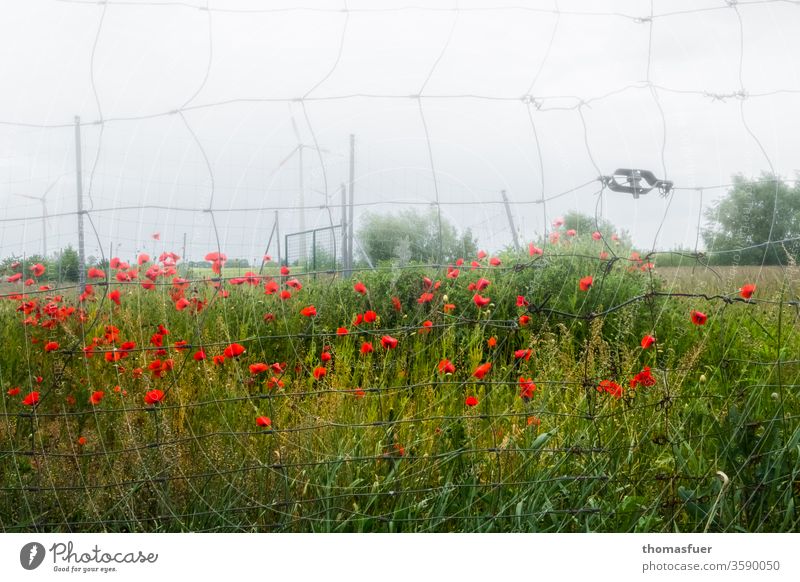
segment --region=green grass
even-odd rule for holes
[[[121,307],[103,299],[104,287],[87,306],[84,324],[73,314],[51,329],[23,324],[18,299],[0,305],[4,350],[0,362],[4,390],[20,385],[20,395],[4,396],[0,432],[0,527],[5,531],[603,531],[795,531],[800,523],[796,507],[800,490],[797,311],[791,270],[758,285],[754,302],[738,300],[737,290],[753,273],[735,274],[721,284],[684,272],[643,271],[628,261],[597,261],[588,246],[561,247],[541,258],[503,256],[503,266],[471,271],[467,263],[456,280],[440,271],[415,267],[364,273],[352,280],[303,280],[304,288],[287,301],[265,294],[262,286],[224,286],[226,299],[209,283],[195,282],[184,294],[210,302],[199,314],[175,310],[168,283],[148,292],[135,285],[121,286]],[[86,360],[79,351],[109,325],[118,327],[121,341],[135,341],[138,349],[114,365],[99,353]],[[149,341],[160,323],[170,329],[164,345],[185,339],[192,347],[186,351],[167,350],[176,367],[159,379],[147,371],[156,356]],[[266,375],[252,377],[248,364],[284,362],[283,388],[268,388]],[[466,285],[482,276],[490,280],[490,306],[478,310]],[[234,340],[246,346],[245,354],[218,367],[210,360]],[[442,282],[431,303],[418,303],[424,275]],[[657,384],[630,389],[629,380],[648,365]],[[615,380],[625,389],[621,399],[597,390],[600,380]],[[532,378],[537,388],[530,402],[520,398],[519,377]],[[325,347],[333,357],[320,381],[311,375]],[[375,323],[352,326],[353,316],[372,308],[381,316]],[[519,325],[518,294],[531,301],[530,323]],[[145,406],[144,394],[155,387],[166,391],[161,405]],[[35,410],[20,404],[23,396],[36,387],[43,397]],[[706,326],[693,326],[688,315],[693,308],[709,314]],[[455,363],[456,374],[443,377],[436,368],[443,357]],[[725,295],[727,299],[662,295],[671,291]],[[638,341],[649,332],[658,338],[656,349],[642,350]],[[477,365],[489,361],[493,368],[481,381],[471,375]],[[590,273],[596,282],[588,292],[579,291],[577,281]],[[400,340],[396,350],[380,346],[385,333]],[[370,293],[363,298],[351,289],[356,280],[364,281]],[[298,311],[313,303],[319,315],[306,319]],[[106,393],[99,405],[87,402],[95,389]],[[197,363],[191,356],[202,345],[209,359]],[[514,350],[531,348],[531,359],[516,360]],[[255,426],[258,415],[272,419],[269,430]],[[372,341],[375,351],[364,356],[359,350],[363,341]],[[58,341],[60,350],[45,354],[44,343]],[[466,396],[477,396],[478,406],[465,406]],[[426,319],[434,325],[426,334],[420,329]],[[337,327],[347,326],[349,335],[336,336]],[[730,479],[724,489],[718,470]]]

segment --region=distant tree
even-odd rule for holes
[[[576,230],[576,235],[581,237],[590,236],[595,232],[600,232],[606,240],[610,240],[612,235],[616,234],[621,244],[625,246],[631,246],[631,240],[630,235],[625,229],[618,229],[610,220],[600,217],[596,218],[593,216],[576,211],[569,211],[563,217],[564,221],[563,230],[566,231],[572,229]]]
[[[721,254],[712,254],[710,258],[714,264],[785,264],[789,258],[796,261],[800,258],[800,241],[796,240],[773,244],[771,242],[800,237],[800,185],[790,186],[777,176],[763,173],[758,180],[749,180],[740,175],[733,176],[733,186],[724,197],[715,202],[706,212],[707,225],[702,233],[706,248],[711,252],[728,251]]]
[[[67,281],[77,281],[79,277],[79,257],[77,251],[71,246],[67,246],[61,253],[59,257],[53,262],[53,271],[50,275],[51,278],[56,278]]]
[[[369,214],[364,217],[358,230],[358,239],[364,252],[374,264],[382,261],[395,260],[431,263],[439,261],[439,221],[435,210],[423,213],[410,208],[395,214]],[[441,261],[450,262],[458,258],[474,256],[477,251],[477,243],[469,228],[460,233],[449,221],[442,219],[441,226]]]

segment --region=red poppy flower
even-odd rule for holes
[[[357,399],[363,399],[366,393],[362,388],[356,388],[353,392]]]
[[[402,311],[402,306],[401,302],[399,298],[395,296],[394,295],[391,299],[395,311]]]
[[[40,263],[35,264],[28,268],[29,269],[35,278],[36,277],[40,277],[44,274],[45,270],[45,266]]]
[[[367,289],[363,282],[358,282],[354,284],[353,288],[355,292],[360,294],[362,295],[366,295],[367,291]]]
[[[491,362],[487,362],[478,366],[473,373],[473,376],[479,379],[483,379],[485,375],[489,372],[492,366]]]
[[[290,273],[290,269],[286,266],[282,266],[280,269],[280,274],[283,276],[288,276]]]
[[[159,389],[154,389],[149,391],[145,393],[144,402],[148,405],[153,405],[162,402],[164,397],[164,392]]]
[[[82,446],[86,445],[87,441],[86,437],[82,436],[77,439],[77,444]]]
[[[501,261],[500,259],[496,257],[492,257],[489,262],[491,266],[499,266],[501,265]]]
[[[15,396],[19,394],[20,392],[20,388],[18,387],[13,387],[8,389],[7,394],[10,396]]]
[[[481,296],[480,294],[474,294],[473,301],[477,307],[481,308],[487,306],[491,302],[491,298]]]
[[[102,400],[104,396],[104,392],[102,391],[94,391],[91,395],[89,401],[90,405],[98,405]]]
[[[520,397],[526,402],[530,401],[533,397],[536,387],[531,378],[520,377],[518,382],[520,387]]]
[[[87,277],[90,279],[105,279],[106,277],[105,272],[100,269],[94,267],[90,267],[87,272]]]
[[[478,403],[478,399],[474,396],[468,396],[465,401],[466,406],[471,407],[475,407]]]
[[[604,391],[608,393],[618,399],[622,397],[623,391],[622,387],[618,384],[610,380],[602,380],[597,388],[598,391]]]
[[[599,255],[599,258],[602,260],[607,260],[609,256],[609,254],[605,251],[601,251]]]
[[[592,238],[597,241],[598,241],[602,239],[602,235],[600,232],[596,231],[594,233],[593,231]]]
[[[336,334],[339,336],[343,336],[348,335],[349,332],[348,331],[346,327],[339,327],[338,329],[337,327]]]
[[[45,352],[51,352],[59,349],[59,345],[58,343],[54,341],[50,341],[45,344],[44,349]]]
[[[481,260],[487,256],[487,253],[483,250],[479,250],[477,254],[478,261],[479,260]]]
[[[641,346],[643,349],[647,349],[653,345],[656,341],[655,337],[651,335],[646,335],[642,338],[641,342]]]
[[[305,316],[306,317],[313,317],[317,315],[317,311],[315,307],[311,305],[304,308],[300,311],[301,315]]]
[[[648,387],[656,384],[656,379],[652,376],[650,368],[646,366],[643,370],[635,375],[633,379],[630,380],[630,387],[634,388],[638,386]]]
[[[454,279],[458,278],[460,274],[460,270],[456,268],[448,268],[448,271],[446,275],[447,278]]]
[[[533,242],[529,243],[528,252],[529,250],[529,256],[539,256],[543,255],[543,249],[540,248],[536,246],[532,243]]]
[[[265,294],[270,295],[275,293],[279,291],[279,286],[277,282],[273,280],[270,280],[265,283]]]
[[[320,380],[322,378],[327,374],[327,370],[325,367],[319,366],[313,369],[313,375],[316,380]]]
[[[287,286],[294,289],[298,291],[302,290],[303,286],[299,280],[295,278],[293,278],[285,282]]]
[[[239,356],[246,351],[245,347],[237,343],[232,343],[224,349],[223,353],[226,358],[234,358]]]
[[[206,353],[201,349],[200,349],[193,354],[193,359],[196,361],[202,361],[206,359]]]
[[[488,347],[493,348],[497,345],[497,338],[493,336],[487,340],[487,343]]]
[[[372,353],[374,350],[373,345],[369,342],[363,342],[360,349],[361,354],[365,354]]]
[[[256,425],[260,427],[267,427],[271,426],[272,423],[270,418],[265,416],[260,416],[256,418]]]
[[[517,359],[524,359],[527,361],[529,360],[532,354],[532,350],[530,349],[519,349],[514,352],[514,357]]]
[[[370,310],[365,312],[363,316],[363,320],[368,323],[372,323],[376,321],[377,317],[377,313],[374,311]]]
[[[422,323],[422,326],[420,330],[420,333],[429,333],[433,326],[433,322],[429,320],[427,320]]]
[[[479,291],[481,291],[487,288],[491,283],[490,281],[484,278],[480,278],[475,282],[474,286],[474,290]]]
[[[744,284],[740,289],[740,296],[745,299],[750,299],[756,290],[756,286],[753,284]]]
[[[529,306],[529,301],[525,299],[525,297],[521,295],[518,295],[516,301],[516,306],[519,307],[525,307]]]
[[[255,375],[269,371],[269,365],[260,362],[249,365],[250,374]]]
[[[110,300],[117,304],[118,305],[120,305],[120,290],[116,289],[110,292],[108,296]]]
[[[423,277],[423,288],[425,289],[429,289],[433,286],[433,281],[428,277]]]
[[[443,374],[451,374],[455,373],[455,366],[449,359],[444,359],[439,362],[438,367],[439,372]]]
[[[707,321],[708,317],[705,313],[695,310],[692,310],[690,314],[691,320],[693,324],[700,326],[704,325]]]
[[[592,275],[581,278],[579,282],[579,287],[581,291],[588,291],[593,284],[593,278]]]
[[[191,305],[190,301],[183,297],[181,297],[176,301],[175,306],[176,310],[181,311],[185,310],[185,309]]]
[[[40,397],[40,392],[34,391],[26,395],[22,402],[23,405],[30,406],[34,406],[39,403]]]
[[[223,364],[225,360],[225,356],[223,355],[214,355],[212,359],[213,363],[213,364],[218,366]]]
[[[417,304],[422,304],[430,302],[434,299],[434,294],[429,292],[423,292],[417,300]]]
[[[530,316],[526,315],[521,315],[519,318],[519,325],[523,327],[529,324],[531,319]]]
[[[329,352],[325,351],[323,351],[320,357],[321,361],[325,362],[329,362],[332,358],[332,356]]]
[[[447,303],[442,308],[444,313],[450,313],[456,309],[456,305],[451,303]]]
[[[280,299],[283,300],[287,300],[291,298],[291,292],[287,290],[282,290],[280,293]]]
[[[22,273],[17,273],[12,275],[7,278],[7,282],[11,283],[14,282],[20,281],[22,277]]]

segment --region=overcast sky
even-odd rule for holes
[[[635,201],[628,195],[605,192],[601,212],[646,248],[695,247],[700,195],[694,188],[728,183],[733,172],[755,175],[770,168],[790,179],[800,167],[800,5],[790,2],[740,2],[734,7],[722,0],[554,1],[428,0],[411,5],[399,0],[301,1],[210,0],[182,2],[6,0],[0,4],[0,186],[0,256],[42,251],[42,204],[19,195],[40,196],[49,189],[45,203],[51,215],[76,209],[74,116],[82,118],[84,199],[98,233],[87,233],[87,254],[99,255],[99,244],[127,258],[139,250],[180,249],[186,232],[190,259],[217,248],[208,213],[177,210],[214,208],[223,250],[230,256],[257,257],[264,251],[277,207],[282,234],[301,228],[300,162],[293,122],[303,146],[304,222],[307,229],[340,221],[340,185],[348,179],[349,134],[356,134],[355,188],[356,214],[397,210],[411,203],[424,210],[438,195],[445,218],[473,230],[487,250],[499,250],[512,239],[499,191],[506,189],[522,240],[532,240],[554,218],[574,208],[594,215],[598,204],[599,176],[623,167],[648,169],[678,186],[670,205],[654,192]],[[47,244],[50,252],[77,241],[75,216],[49,218]],[[704,206],[726,192],[723,188],[703,190]],[[580,186],[573,192],[541,205],[541,200]]]

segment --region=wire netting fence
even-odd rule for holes
[[[715,3],[656,11],[656,2],[632,3],[630,12],[536,6],[276,6],[67,0],[53,4],[97,18],[88,67],[97,117],[53,122],[2,120],[11,159],[28,139],[51,143],[67,162],[57,166],[58,193],[77,181],[81,206],[70,206],[73,194],[27,207],[9,203],[3,218],[5,255],[21,255],[8,265],[2,307],[4,354],[0,359],[4,391],[0,445],[0,529],[12,531],[788,531],[797,529],[800,488],[798,273],[791,247],[799,238],[771,227],[764,240],[718,249],[700,246],[700,223],[710,201],[735,186],[724,179],[696,183],[695,159],[675,159],[669,129],[682,126],[674,110],[723,111],[736,121],[740,144],[769,173],[751,182],[775,190],[772,226],[778,224],[783,155],[752,128],[765,122],[749,105],[795,104],[800,88],[745,85],[747,48],[766,49],[746,36],[745,22],[777,14],[791,23],[798,3],[765,1]],[[104,27],[127,10],[141,10],[147,22],[186,17],[208,30],[207,55],[193,93],[163,111],[108,114],[97,82]],[[215,36],[237,19],[278,18],[322,19],[337,28],[335,47],[318,79],[286,96],[200,99],[213,86]],[[460,28],[486,16],[546,18],[550,30],[522,93],[433,90]],[[421,83],[386,93],[359,89],[324,93],[348,59],[348,38],[358,21],[410,14],[431,16],[445,32]],[[641,57],[631,76],[611,67],[602,79],[622,83],[583,95],[541,94],[538,87],[559,36],[576,20],[596,22],[608,35],[624,27],[624,49]],[[477,178],[468,152],[439,145],[437,131],[459,140],[440,107],[463,103],[502,109],[525,131],[529,152],[515,161],[527,170],[518,187]],[[630,214],[632,200],[609,187],[619,164],[607,104],[617,101],[627,116],[632,96],[646,103],[655,178],[673,183],[640,198],[645,244],[634,244],[603,226],[608,213]],[[662,83],[654,34],[674,21],[700,26],[721,19],[735,32],[735,51],[722,57],[733,77],[715,87]],[[352,264],[357,237],[342,234],[366,221],[368,212],[413,207],[433,210],[439,247],[437,261]],[[408,160],[394,162],[391,170],[370,166],[369,151],[380,139],[357,141],[361,158],[324,149],[349,134],[317,126],[316,115],[341,118],[338,108],[402,102],[385,116],[418,123],[421,137]],[[227,127],[261,117],[260,107],[292,107],[293,146],[276,148],[277,165],[258,162],[265,145],[218,138],[205,123]],[[37,270],[38,257],[77,242],[75,218],[85,220],[85,287]],[[447,221],[472,229],[495,252],[445,258],[441,250]],[[112,140],[135,130],[147,144],[180,141],[181,150],[166,153],[157,171],[147,154],[133,154]],[[693,248],[662,250],[665,228],[697,229]],[[569,204],[594,218],[593,228],[572,232],[556,218]],[[577,146],[587,155],[576,172],[556,161],[561,147]],[[6,186],[34,184],[9,169]],[[572,123],[576,144],[551,130]],[[762,256],[754,266],[738,264],[745,251]],[[76,172],[68,171],[77,150],[85,155]],[[312,209],[317,213],[313,229],[303,228]],[[721,256],[732,256],[725,268],[711,264]],[[333,197],[346,182],[347,201]]]

